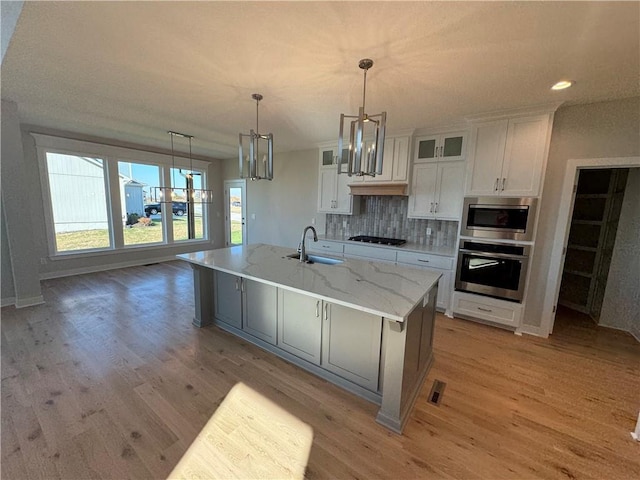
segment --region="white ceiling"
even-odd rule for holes
[[[260,133],[274,133],[276,152],[309,148],[320,142],[337,139],[340,113],[356,114],[362,98],[362,74],[357,61],[368,56],[376,63],[367,75],[367,113],[388,112],[388,131],[441,126],[458,122],[468,115],[553,102],[585,103],[640,95],[640,2],[101,2],[26,2],[2,66],[2,97],[17,102],[22,122],[166,148],[169,144],[167,129],[195,135],[193,152],[226,159],[236,155],[238,134],[255,127],[254,91],[265,95],[260,105]],[[577,82],[573,88],[556,93],[548,89],[555,81],[567,78]]]

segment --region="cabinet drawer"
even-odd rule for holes
[[[338,242],[334,242],[321,240],[317,242],[312,242],[307,241],[307,251],[330,252],[336,254],[342,254],[343,252],[344,244]]]
[[[447,270],[451,270],[453,266],[453,258],[438,255],[422,254],[411,252],[398,251],[397,254],[397,262],[400,263]]]
[[[369,246],[346,244],[344,247],[344,254],[362,257],[366,257],[373,260],[378,260],[394,262],[396,261],[396,251],[391,249],[373,247]]]
[[[454,314],[456,313],[475,318],[515,327],[519,327],[522,311],[522,305],[490,298],[478,296],[461,292],[454,292]]]

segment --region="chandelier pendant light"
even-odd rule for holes
[[[256,130],[250,130],[249,134],[239,133],[239,172],[240,178],[249,178],[253,181],[262,179],[273,180],[273,134],[259,134],[259,103],[263,98],[262,94],[255,93],[251,96],[256,102]],[[266,152],[260,160],[260,143],[266,142]],[[246,151],[244,147],[245,138],[248,138],[248,155],[244,156]]]
[[[369,59],[361,59],[358,67],[364,70],[364,81],[362,105],[357,116],[341,114],[338,147],[338,174],[347,173],[348,176],[362,176],[366,175],[374,177],[382,173],[386,118],[386,112],[370,115],[365,112],[366,88],[366,78],[368,69],[373,66],[373,61]],[[342,155],[345,143],[345,135],[348,130],[347,171],[342,171],[343,160]]]
[[[190,206],[195,203],[212,203],[213,199],[212,191],[207,189],[195,188],[194,177],[203,175],[193,170],[192,148],[192,142],[193,136],[173,131],[167,131],[171,139],[171,158],[172,162],[171,175],[171,186],[151,187],[151,198],[160,203],[171,203],[175,201],[187,202]],[[187,138],[189,143],[189,170],[179,168],[178,172],[185,180],[185,188],[176,187],[175,174],[176,174],[174,144],[174,137]]]

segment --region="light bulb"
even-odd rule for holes
[[[575,82],[568,80],[563,80],[554,84],[551,88],[553,90],[562,90],[571,87]]]

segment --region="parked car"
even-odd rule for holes
[[[146,204],[144,209],[147,216],[152,215],[156,215],[162,211],[162,203],[154,203],[150,204]],[[172,210],[174,215],[181,216],[185,214],[187,210],[186,202],[172,202]]]

